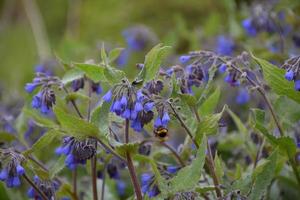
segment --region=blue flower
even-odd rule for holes
[[[19,163],[19,166],[18,164],[16,168],[17,174],[17,175],[21,176],[21,175],[25,174],[25,170]]]
[[[295,86],[294,87],[296,91],[300,91],[300,80],[296,80],[295,82]]]
[[[240,89],[237,96],[236,97],[236,103],[242,105],[243,105],[249,102],[250,98],[250,96],[248,92],[248,90],[243,88],[244,89]]]
[[[162,120],[162,125],[165,127],[167,127],[168,123],[169,123],[170,119],[168,112],[164,112],[163,116],[161,122]]]
[[[143,104],[142,106],[141,102],[137,101],[135,104],[134,110],[137,112],[139,112],[143,110]]]
[[[135,120],[131,122],[131,129],[132,127],[135,131],[140,132],[142,129],[142,125],[140,121],[136,120]]]
[[[120,176],[118,168],[116,164],[111,162],[107,165],[107,172],[110,178],[115,179],[116,179],[116,180],[120,178]]]
[[[102,97],[105,102],[107,102],[111,101],[112,95],[112,91],[110,90]]]
[[[225,73],[227,68],[227,65],[223,63],[223,64],[220,65],[218,69],[219,73]]]
[[[162,126],[162,121],[160,117],[158,116],[154,122],[154,127],[157,128],[161,126]]]
[[[151,198],[157,196],[160,192],[158,186],[153,182],[155,182],[154,175],[153,175],[149,173],[143,173],[141,176],[141,189],[144,194],[149,194],[147,195]]]
[[[172,174],[176,173],[179,169],[179,167],[171,165],[172,166],[168,166],[167,169],[167,171]]]
[[[118,194],[121,196],[124,196],[125,195],[126,187],[126,183],[124,181],[120,180],[118,180],[116,185]]]
[[[247,18],[249,19],[245,19],[242,23],[243,28],[244,28],[249,36],[253,36],[253,37],[257,35],[257,31],[255,27],[253,26],[253,22],[251,18]]]
[[[217,38],[217,53],[218,53],[222,55],[226,55],[228,56],[232,55],[232,54],[234,50],[235,46],[234,42],[231,38],[223,36],[224,35],[222,35]]]
[[[127,64],[131,54],[131,50],[128,48],[127,48],[123,50],[120,54],[116,61],[117,65],[122,67],[126,65]]]
[[[127,100],[126,96],[123,95],[121,98],[120,102],[122,107],[123,107],[123,108],[127,106]]]
[[[285,79],[289,81],[292,81],[294,78],[294,72],[291,70],[290,70],[286,72],[285,75]]]
[[[189,63],[189,61],[191,58],[191,56],[187,55],[182,55],[184,56],[180,56],[179,60],[182,64],[186,64],[188,61]]]
[[[5,168],[1,170],[0,175],[0,180],[3,181],[7,179],[8,177],[8,172],[6,168]]]
[[[33,108],[38,109],[41,107],[42,102],[41,97],[42,99],[42,94],[40,91],[38,94],[33,97],[32,102],[31,104]]]
[[[32,93],[39,84],[37,83],[28,83],[25,85],[25,89],[28,93]]]
[[[235,75],[230,73],[231,74],[226,75],[224,79],[225,81],[226,82],[230,84],[230,85],[234,87],[235,86],[239,86],[240,85],[240,81],[236,79],[238,78],[235,77]]]
[[[154,102],[147,102],[146,104],[145,102],[144,109],[146,112],[147,112],[152,110],[155,104]]]

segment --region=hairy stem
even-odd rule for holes
[[[75,168],[72,172],[72,185],[73,189],[72,187],[73,191],[73,193],[76,197],[77,195],[77,169]]]
[[[97,183],[97,156],[96,154],[92,157],[91,162],[91,166],[92,178],[92,182],[93,196],[93,200],[98,200]],[[97,142],[95,139],[95,148],[97,151]]]
[[[182,168],[183,166],[184,168],[185,164],[184,161],[183,161],[176,151],[170,146],[167,144],[163,142],[160,142],[160,144],[168,149],[174,156],[178,161]]]
[[[136,195],[136,199],[138,200],[142,200],[143,199],[141,190],[137,177],[133,163],[129,150],[128,152],[127,150],[126,154],[127,164],[131,179],[134,189]],[[129,121],[130,120],[126,119],[125,124],[125,142],[126,144],[129,143]]]
[[[106,175],[106,171],[107,163],[105,163],[104,166],[102,178],[102,183],[101,196],[101,200],[104,200],[105,193],[105,189]]]
[[[80,118],[84,119],[84,118],[80,111],[79,112],[79,108],[77,106],[76,102],[73,100],[71,100],[71,102],[76,112]],[[63,88],[66,93],[66,94],[70,94],[69,93],[66,87],[63,87]]]
[[[43,191],[42,191],[37,187],[33,181],[31,181],[29,177],[28,178],[26,174],[23,175],[23,176],[26,181],[33,187],[35,191],[39,193],[39,194],[42,198],[44,200],[48,200],[48,198]]]

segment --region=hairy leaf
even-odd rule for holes
[[[264,60],[253,56],[254,60],[260,65],[263,70],[264,77],[268,84],[272,89],[275,92],[279,95],[281,95],[286,96],[295,101],[299,103],[300,103],[300,97],[299,92],[294,89],[294,82],[290,82],[288,81],[284,78],[285,74],[285,70],[279,68]]]
[[[81,70],[77,68],[73,68],[69,70],[64,74],[64,75],[62,79],[62,83],[66,85],[67,84],[75,80],[82,78],[84,76],[84,72]]]
[[[217,87],[214,91],[202,104],[199,108],[198,111],[201,117],[202,116],[208,115],[213,113],[218,103],[220,98],[221,92],[219,87]]]
[[[85,75],[93,81],[96,82],[102,81],[106,81],[104,74],[104,67],[102,66],[97,65],[93,64],[81,63],[74,63],[75,66],[79,69],[85,73]]]

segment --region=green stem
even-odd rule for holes
[[[42,198],[44,200],[48,200],[48,198],[43,191],[42,191],[37,187],[39,186],[36,186],[34,182],[33,183],[25,173],[23,176],[26,181],[33,187],[35,191],[39,193],[39,194]]]

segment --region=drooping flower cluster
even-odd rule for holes
[[[143,50],[148,46],[154,44],[157,39],[154,33],[146,27],[144,26],[135,26],[127,29],[122,32],[122,34],[125,39],[127,46],[127,48],[122,51],[118,59],[117,60],[118,65],[123,66],[127,63],[132,52],[135,52]]]
[[[103,96],[103,100],[106,102],[112,101],[111,108],[110,106],[110,111],[123,118],[130,120],[131,126],[135,131],[140,132],[145,124],[149,123],[153,118],[154,114],[152,110],[155,105],[154,101],[153,101],[145,95],[144,95],[142,91],[137,89],[134,85],[129,83],[128,80],[122,80],[121,83],[116,85]]]
[[[57,182],[49,180],[43,180],[38,177],[39,176],[34,176],[34,183],[39,189],[42,192],[46,195],[48,199],[55,199],[55,194],[59,187],[59,185]],[[30,187],[27,192],[27,194],[28,198],[35,199],[42,199],[41,195],[32,187]]]
[[[282,66],[282,68],[286,70],[285,77],[288,81],[294,81],[295,86],[294,87],[296,91],[300,91],[300,56],[295,56],[297,57],[293,57],[285,61],[285,62]]]
[[[49,112],[54,104],[55,104],[56,100],[55,94],[52,88],[53,85],[57,85],[61,87],[61,83],[59,78],[54,76],[49,76],[44,73],[36,73],[36,77],[34,78],[32,83],[27,83],[25,87],[25,89],[28,93],[32,93],[37,87],[41,88],[38,93],[34,96],[31,103],[33,108],[38,109],[39,109],[41,113],[45,114],[49,113]]]
[[[259,4],[255,4],[252,9],[252,12],[250,17],[244,20],[243,19],[242,25],[246,32],[249,36],[255,36],[259,33],[262,32],[274,33],[276,32],[282,35],[284,35],[288,34],[291,30],[291,26],[288,25],[285,19],[285,14],[283,11],[277,12],[276,13],[273,9],[273,5],[271,4],[267,5]]]
[[[13,187],[17,187],[21,185],[21,181],[20,177],[25,174],[25,170],[22,165],[22,161],[23,162],[25,158],[21,155],[9,149],[5,150],[4,149],[1,153],[1,159],[2,169],[0,173],[0,180],[6,183],[6,186],[11,188]]]
[[[80,164],[86,164],[86,161],[94,156],[96,152],[95,146],[93,141],[89,139],[81,140],[79,140],[73,137],[67,137],[63,138],[63,145],[57,148],[55,152],[59,155],[63,154],[67,156],[65,160],[65,163],[68,168],[72,170],[76,169],[76,167]]]

